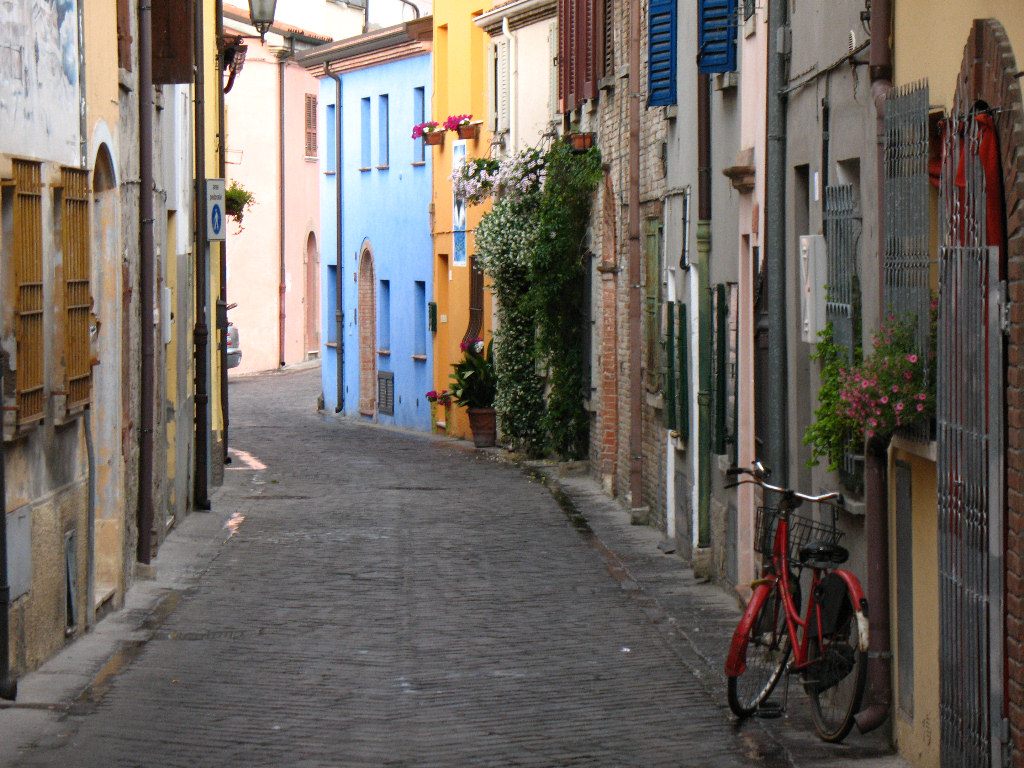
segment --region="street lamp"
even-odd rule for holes
[[[276,0],[249,0],[250,16],[251,22],[260,35],[261,42],[263,42],[265,34],[272,24],[274,19]]]

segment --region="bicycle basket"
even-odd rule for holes
[[[816,541],[829,544],[838,544],[844,534],[831,524],[823,523],[791,513],[788,518],[789,522],[789,550],[787,554],[790,562],[800,564],[799,551],[811,541]],[[757,513],[754,551],[767,556],[772,555],[779,514],[778,508],[773,507],[759,507]]]

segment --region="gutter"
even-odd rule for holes
[[[141,349],[139,477],[137,519],[138,528],[137,559],[140,563],[150,564],[152,557],[153,497],[153,452],[155,352],[153,315],[154,311],[154,274],[153,129],[153,109],[151,0],[140,0],[138,8],[139,62],[140,220],[140,317]]]
[[[284,367],[286,363],[285,354],[286,292],[286,252],[285,175],[285,60],[283,56],[278,60],[279,112],[279,155],[278,159],[279,195],[279,329],[279,366]]]
[[[865,733],[881,726],[888,718],[892,697],[891,684],[892,662],[890,635],[889,530],[888,489],[886,473],[888,464],[888,441],[868,440],[865,462],[865,502],[868,560],[867,564],[868,598],[870,610],[869,641],[869,679],[868,706],[854,717],[859,731]],[[876,111],[876,186],[879,191],[877,205],[877,268],[881,271],[886,241],[884,188],[884,121],[886,96],[892,88],[892,54],[890,39],[892,28],[890,0],[874,0],[871,7],[869,68],[872,98]],[[885,312],[880,303],[879,312]]]
[[[195,286],[196,316],[193,334],[195,428],[194,433],[195,462],[194,466],[193,507],[198,510],[209,510],[209,390],[208,386],[209,364],[208,288],[207,273],[209,264],[206,225],[206,195],[205,78],[206,66],[203,45],[203,0],[196,0],[195,9],[194,61],[195,73],[194,95],[195,107],[194,123],[195,171],[194,205],[195,213]]]
[[[691,265],[691,280],[696,286],[698,319],[698,390],[697,394],[698,412],[698,427],[697,474],[698,496],[695,545],[699,548],[706,548],[711,546],[710,498],[711,463],[711,323],[710,264],[712,239],[711,234],[712,203],[711,192],[711,153],[710,76],[706,73],[697,73],[698,146],[698,201],[697,262]]]
[[[629,270],[628,325],[630,398],[629,413],[630,425],[629,449],[630,457],[630,504],[633,509],[641,508],[643,499],[643,387],[641,366],[642,362],[641,295],[644,283],[641,259],[639,190],[640,160],[640,58],[641,0],[631,0],[629,8],[628,127],[628,178],[629,200],[628,212]]]
[[[217,307],[217,338],[220,361],[220,400],[222,416],[222,441],[224,449],[223,461],[226,465],[232,462],[228,453],[229,439],[229,412],[227,342],[226,334],[227,326],[227,270],[226,266],[227,250],[227,237],[220,244],[219,275],[219,297]],[[226,181],[226,154],[225,91],[223,83],[223,58],[218,55],[216,65],[218,89],[218,177]],[[215,0],[215,16],[218,26],[223,18],[223,0]]]
[[[335,314],[336,332],[336,385],[337,391],[335,413],[344,412],[344,300],[342,271],[343,265],[343,204],[344,196],[342,180],[342,102],[343,90],[340,76],[330,71],[330,62],[325,62],[325,73],[334,80],[336,89],[335,106],[335,191],[336,213],[336,310]]]

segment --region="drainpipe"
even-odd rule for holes
[[[209,389],[208,385],[209,367],[208,285],[209,249],[206,227],[206,194],[205,77],[206,67],[203,37],[204,1],[196,0],[195,7],[194,63],[195,69],[195,122],[194,126],[195,168],[194,206],[195,210],[195,279],[196,317],[193,335],[194,353],[195,465],[193,505],[196,510],[209,510]]]
[[[220,241],[219,280],[220,285],[218,305],[218,348],[220,352],[220,399],[222,415],[222,438],[224,449],[224,464],[232,463],[228,453],[229,437],[229,412],[227,350],[226,332],[227,326],[227,292],[226,288],[227,272],[226,264],[227,248],[227,239]],[[222,180],[226,179],[226,148],[225,95],[223,84],[223,58],[218,54],[217,59],[218,109],[218,175]],[[223,0],[215,0],[215,17],[217,39],[220,40],[222,34]]]
[[[335,178],[336,218],[336,310],[334,319],[336,324],[336,384],[337,392],[335,413],[344,411],[344,319],[342,270],[343,266],[343,184],[342,171],[343,167],[342,156],[342,99],[343,91],[340,77],[330,71],[330,62],[326,62],[325,71],[335,82],[336,89],[335,108]]]
[[[7,549],[7,507],[5,473],[5,442],[0,438],[0,512],[2,512],[3,523],[0,527],[0,697],[10,700],[15,700],[17,692],[17,680],[11,675],[9,632],[10,588],[8,578]],[[3,392],[3,373],[0,371],[0,392]],[[9,367],[5,363],[4,370]]]
[[[628,84],[628,174],[629,196],[628,220],[629,258],[629,297],[628,301],[630,393],[629,417],[631,422],[629,443],[630,461],[630,503],[633,508],[642,506],[643,439],[642,409],[643,403],[641,313],[641,293],[644,283],[641,260],[639,190],[640,119],[640,10],[641,0],[631,0],[629,11],[629,32],[630,38]]]
[[[783,43],[788,32],[788,0],[768,0],[767,120],[765,212],[765,259],[767,270],[768,336],[768,401],[773,405],[765,415],[767,456],[774,483],[786,486],[788,474],[788,401],[786,266],[785,198],[786,164],[786,123],[787,97],[784,91],[789,46]]]
[[[278,159],[279,191],[279,363],[281,367],[285,366],[285,324],[286,308],[285,304],[286,282],[286,234],[285,227],[286,223],[285,204],[285,61],[283,53],[278,62],[279,110],[279,155]]]
[[[706,73],[698,73],[697,94],[698,128],[698,201],[697,262],[691,272],[697,288],[698,326],[698,456],[698,498],[696,547],[707,548],[711,545],[710,516],[711,434],[710,426],[711,376],[711,309],[709,275],[711,248],[711,131],[710,108],[710,76]]]
[[[854,718],[857,726],[862,733],[878,728],[888,717],[891,700],[891,682],[890,607],[887,464],[888,443],[875,439],[868,441],[865,464],[865,496],[868,563],[868,599],[870,611],[869,640],[869,681],[868,706]],[[878,197],[877,220],[877,262],[880,271],[885,251],[884,154],[884,117],[886,96],[892,87],[892,52],[890,47],[891,19],[890,0],[874,0],[871,6],[869,59],[872,97],[876,110],[876,165]],[[879,312],[884,310],[880,303]]]
[[[154,346],[154,265],[153,140],[153,110],[151,0],[140,0],[138,11],[139,45],[139,127],[140,155],[140,269],[141,367],[140,395],[141,399],[138,505],[137,517],[138,523],[137,560],[148,565],[152,557],[153,497],[153,453],[155,353]]]

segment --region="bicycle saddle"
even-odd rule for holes
[[[836,565],[844,563],[849,559],[849,551],[840,545],[816,540],[812,540],[799,549],[800,562],[807,566],[813,563],[822,563],[828,565]]]

